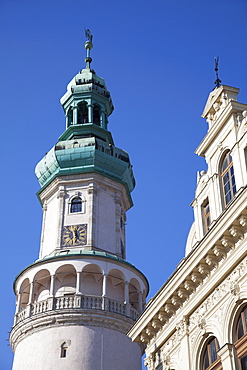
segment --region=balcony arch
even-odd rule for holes
[[[34,277],[33,284],[34,282],[33,301],[35,302],[39,302],[44,300],[48,298],[49,296],[50,288],[50,284],[51,280],[50,273],[47,269],[43,269],[36,273],[36,275]]]
[[[74,266],[69,264],[67,264],[58,268],[55,274],[56,278],[55,279],[55,296],[57,297],[61,296],[74,294],[76,290],[76,271]]]
[[[24,310],[26,307],[29,301],[30,291],[30,282],[28,278],[25,278],[20,287],[19,294],[19,306],[18,310],[19,312]]]
[[[102,278],[103,274],[102,270],[98,265],[92,264],[87,264],[83,269],[81,275],[81,293],[84,295],[91,294],[89,295],[101,296],[102,292]]]
[[[113,269],[108,272],[107,281],[108,279],[108,297],[112,299],[116,300],[120,302],[124,302],[124,283],[126,279],[124,274],[119,270],[115,269]]]
[[[129,302],[132,307],[139,311],[142,311],[142,307],[143,305],[142,300],[142,296],[140,284],[135,278],[133,278],[130,280],[129,287]]]

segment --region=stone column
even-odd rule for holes
[[[34,282],[31,282],[30,284],[30,288],[29,299],[28,304],[29,304],[33,303],[33,299],[34,289]]]
[[[221,359],[223,369],[232,370],[237,370],[237,360],[236,358],[234,345],[229,343],[225,343],[218,351],[218,355]]]
[[[126,281],[124,283],[124,302],[125,304],[129,304],[129,283],[130,282]]]
[[[30,285],[29,299],[26,307],[26,317],[27,317],[31,316],[32,310],[33,297],[34,291],[34,282],[31,282]]]
[[[108,277],[105,273],[103,276],[102,285],[102,309],[105,310],[107,309],[108,300],[107,293]]]
[[[142,294],[142,293],[140,290],[138,293],[138,311],[140,314],[143,310]]]
[[[55,275],[51,275],[50,288],[49,295],[50,297],[54,297],[55,283]]]
[[[100,110],[100,123],[102,128],[107,129],[106,127],[105,112],[106,111]]]
[[[88,121],[89,123],[93,123],[93,106],[92,104],[88,104],[87,106],[88,108]]]
[[[108,277],[105,273],[103,276],[102,287],[102,294],[103,298],[105,296],[107,296],[107,289]]]
[[[77,271],[76,287],[76,295],[80,295],[82,294],[81,291],[81,271]]]
[[[78,106],[77,105],[73,107],[73,125],[77,124],[78,114]]]
[[[130,282],[126,281],[124,283],[124,301],[125,307],[126,313],[125,311],[126,316],[130,316],[130,311],[129,294],[129,283]]]
[[[21,297],[21,296],[20,292],[19,294],[17,294],[16,309],[15,313],[16,315],[19,311],[20,312]]]
[[[65,116],[66,122],[66,130],[69,126],[69,122],[68,111]]]
[[[55,288],[55,275],[51,275],[50,285],[49,296],[47,299],[48,304],[47,309],[48,310],[52,310],[54,306],[55,302],[55,296],[54,298]]]

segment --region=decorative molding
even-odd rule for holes
[[[201,259],[199,263],[191,268],[184,277],[183,283],[181,283],[175,287],[170,296],[162,305],[159,310],[154,312],[150,319],[151,320],[157,318],[161,322],[163,327],[162,329],[158,326],[151,331],[149,329],[149,340],[156,336],[159,331],[164,329],[164,324],[166,328],[169,321],[170,323],[179,311],[186,303],[197,289],[206,283],[209,277],[211,278],[222,264],[226,262],[228,255],[240,246],[244,242],[247,235],[245,228],[247,225],[247,216],[245,215],[246,211],[244,210],[242,215],[238,215],[237,219],[233,220],[232,224],[226,229],[218,240],[208,249],[206,253]],[[207,312],[213,308],[218,300],[226,294],[226,292],[231,292],[238,299],[240,293],[237,285],[230,285],[230,281],[236,281],[236,277],[242,275],[246,268],[246,261],[242,262],[239,267],[232,272],[231,276],[218,286],[196,311],[190,316],[190,330],[197,325],[199,315],[202,316],[201,311],[203,308]],[[142,328],[142,331],[139,335],[139,337],[144,333],[148,326]],[[148,343],[147,338],[145,336],[141,339],[146,343]],[[236,221],[240,225],[236,227]]]

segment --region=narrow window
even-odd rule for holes
[[[125,251],[124,244],[121,239],[121,257],[124,258],[125,258]]]
[[[78,104],[78,112],[77,123],[80,124],[88,123],[88,108],[86,102],[83,102]]]
[[[67,114],[68,123],[68,127],[73,124],[73,112],[71,108],[69,108],[69,110]]]
[[[203,218],[204,230],[205,234],[209,229],[211,222],[210,208],[208,199],[206,199],[202,206]]]
[[[77,213],[82,211],[82,201],[80,197],[76,197],[71,201],[70,212],[71,213]]]
[[[208,341],[203,353],[202,362],[202,370],[205,370],[209,368],[212,369],[215,367],[211,367],[217,360],[218,359],[217,352],[219,348],[219,344],[217,339],[214,337]]]
[[[236,192],[236,188],[234,172],[232,158],[229,151],[225,156],[222,163],[221,169],[222,189],[223,189],[224,203],[225,206],[229,203],[235,194]]]
[[[98,105],[94,105],[93,110],[93,123],[99,126],[100,126],[100,109]]]
[[[235,339],[235,343],[234,343],[238,359],[239,369],[240,370],[247,370],[247,318],[247,306],[245,306],[243,310],[241,312],[238,319],[236,327]]]
[[[61,346],[61,350],[60,357],[63,358],[67,357],[67,353],[68,347],[66,342],[63,342]]]

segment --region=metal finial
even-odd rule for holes
[[[215,83],[216,87],[220,87],[221,82],[222,82],[219,78],[218,72],[219,68],[218,70],[219,62],[219,57],[215,57],[214,59],[215,63],[215,67],[214,70],[216,73],[216,79],[214,83]]]
[[[85,60],[86,64],[86,68],[89,69],[90,69],[90,65],[92,61],[92,58],[90,56],[90,51],[93,47],[92,38],[93,40],[93,35],[92,35],[90,30],[89,29],[85,29],[85,35],[87,39],[87,40],[84,45],[86,50],[87,50],[87,54]]]
[[[91,33],[90,29],[85,29],[85,36],[88,40],[88,41],[92,42],[93,36]]]

